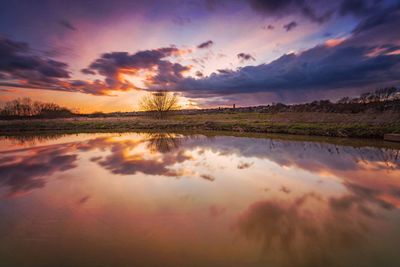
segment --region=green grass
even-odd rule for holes
[[[78,132],[95,131],[123,131],[148,130],[179,131],[183,130],[198,131],[221,131],[257,133],[277,133],[307,135],[345,137],[382,138],[385,133],[400,133],[400,119],[398,114],[353,114],[319,113],[280,113],[276,114],[254,113],[225,113],[221,114],[203,114],[171,116],[163,120],[159,120],[149,117],[142,116],[126,117],[92,118],[46,119],[0,121],[0,134],[39,132],[49,131],[53,132],[62,131]]]

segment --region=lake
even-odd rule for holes
[[[29,266],[75,266],[273,266],[400,266],[400,145],[368,140],[318,139],[313,141],[299,138],[254,136],[248,137],[191,135],[159,133],[99,133],[56,136],[19,136],[0,137],[0,266],[10,267]]]

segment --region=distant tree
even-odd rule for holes
[[[387,101],[391,99],[391,97],[395,95],[398,91],[398,89],[394,87],[386,87],[388,88],[384,88],[376,90],[373,94],[376,96],[377,101]]]
[[[170,111],[180,109],[178,96],[174,93],[163,90],[153,92],[143,97],[140,103],[140,107],[142,111],[153,112],[157,118],[161,119],[165,117]]]
[[[348,97],[343,97],[336,102],[339,104],[346,104],[350,102],[350,98]]]
[[[359,99],[360,103],[363,103],[364,104],[369,102],[369,99],[371,99],[373,95],[369,92],[365,93],[364,93],[360,95]]]
[[[9,117],[30,116],[55,117],[62,117],[69,116],[73,114],[69,109],[60,106],[54,103],[45,103],[36,101],[34,102],[29,98],[24,98],[20,99],[16,99],[8,102],[7,101],[3,109],[0,110],[0,115]]]

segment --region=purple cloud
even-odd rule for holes
[[[292,21],[289,23],[284,25],[283,27],[287,32],[290,31],[298,26],[298,23],[294,21]]]
[[[208,40],[208,41],[202,43],[197,46],[197,48],[202,49],[206,48],[210,48],[214,43],[212,40]]]
[[[241,53],[237,54],[237,57],[241,62],[248,61],[252,60],[255,61],[255,59],[252,55],[245,53]]]

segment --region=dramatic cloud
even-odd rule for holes
[[[201,49],[205,48],[209,48],[215,43],[211,40],[209,40],[207,41],[202,43],[197,46],[197,48]]]
[[[333,14],[333,10],[327,10],[318,12],[321,14],[316,11],[316,7],[311,6],[307,1],[301,0],[274,0],[270,1],[260,0],[248,0],[250,5],[256,12],[264,15],[273,16],[279,17],[298,13],[307,18],[311,21],[320,24],[325,22],[329,20]]]
[[[252,60],[254,61],[255,59],[252,55],[245,53],[240,53],[238,54],[237,55],[238,59],[242,62]]]
[[[59,78],[69,78],[70,74],[67,70],[68,65],[62,62],[40,57],[41,56],[34,55],[27,43],[14,41],[0,36],[0,55],[1,59],[0,64],[0,72],[4,78],[5,76],[10,80],[21,80],[25,82],[29,81],[30,84],[39,86],[44,84],[46,85],[57,80]]]
[[[113,90],[127,90],[135,88],[142,89],[140,86],[129,81],[129,76],[133,77],[144,76],[142,82],[145,87],[153,86],[157,85],[161,86],[172,83],[176,83],[183,78],[183,73],[190,70],[190,67],[164,60],[167,57],[177,57],[190,51],[179,50],[178,48],[172,47],[166,47],[157,49],[140,51],[134,54],[130,54],[127,52],[117,52],[105,53],[99,58],[92,62],[88,68],[81,70],[85,73],[96,73],[105,77],[104,83]]]
[[[358,88],[362,91],[366,86],[370,88],[376,86],[395,85],[400,82],[400,40],[393,30],[400,22],[399,7],[392,7],[379,12],[362,20],[356,28],[352,36],[345,39],[332,39],[323,44],[304,51],[298,54],[286,54],[269,63],[256,66],[247,66],[234,71],[220,71],[202,79],[187,78],[182,80],[175,86],[171,86],[170,89],[178,88],[191,97],[206,97],[222,95],[262,92],[295,92],[301,90],[315,91],[320,90],[329,90],[347,88]]]
[[[352,94],[372,89],[376,86],[399,85],[399,37],[394,30],[400,22],[399,5],[390,0],[344,0],[326,3],[320,1],[296,0],[191,1],[186,6],[177,1],[166,3],[159,1],[134,1],[118,0],[114,3],[101,0],[95,3],[70,1],[62,1],[52,5],[46,1],[40,7],[28,1],[0,4],[0,33],[26,42],[18,42],[8,38],[0,37],[0,90],[5,91],[9,87],[41,89],[97,95],[118,95],[117,92],[138,89],[169,89],[182,92],[189,97],[202,98],[209,103],[220,103],[240,100],[250,105],[280,101],[284,102],[303,101],[307,95],[311,98],[325,97],[335,99],[351,89]],[[136,22],[155,31],[154,38],[147,38],[140,29],[125,39],[124,29]],[[227,22],[233,13],[239,29],[250,29],[242,35],[230,34]],[[257,66],[248,66],[255,60],[253,56],[240,51],[251,51],[257,54],[257,61],[276,59]],[[262,23],[247,18],[255,13],[264,16]],[[218,51],[208,50],[215,45],[214,40],[200,39],[215,36],[218,40]],[[263,35],[252,36],[260,27],[268,32]],[[306,90],[315,94],[297,94],[299,90]],[[184,29],[171,25],[171,20],[178,25],[185,25]],[[180,48],[194,46],[193,52]],[[85,32],[84,36],[74,39],[71,35],[80,35]],[[202,40],[206,41],[197,45],[191,41]],[[262,46],[273,40],[272,47]],[[163,46],[171,43],[180,45],[168,47]],[[310,22],[325,25],[310,26]],[[340,19],[347,20],[342,24],[336,21]],[[54,50],[64,53],[47,53]],[[31,14],[35,19],[27,21]],[[92,38],[101,42],[94,44]],[[167,29],[164,24],[174,26]],[[23,25],[29,25],[30,31]]]
[[[286,31],[290,31],[299,25],[298,24],[298,23],[294,21],[292,21],[289,23],[284,25],[283,27]]]
[[[180,50],[174,47],[170,47],[140,51],[134,54],[130,54],[127,52],[116,52],[106,53],[92,63],[89,67],[82,69],[82,73],[91,75],[98,74],[104,77],[104,80],[72,80],[68,69],[68,64],[40,56],[35,54],[33,50],[25,42],[17,42],[4,38],[0,38],[0,55],[2,59],[0,63],[0,74],[3,80],[0,82],[0,86],[5,86],[25,88],[43,89],[86,93],[96,95],[107,95],[113,91],[124,91],[141,88],[140,86],[133,83],[129,80],[130,76],[134,78],[140,75],[144,86],[155,85],[162,85],[170,83],[175,83],[184,78],[182,74],[190,69],[190,67],[164,60],[167,57],[177,57],[185,53],[189,53],[189,50]]]
[[[375,1],[355,0],[343,0],[339,8],[339,13],[342,15],[349,15],[347,14],[359,16],[364,15],[365,15],[371,12],[375,9],[380,7],[379,6],[381,1]]]
[[[3,81],[0,81],[0,86],[4,86],[35,89],[42,89],[62,91],[77,92],[96,94],[104,94],[108,88],[103,82],[97,80],[93,82],[70,80],[71,76],[66,63],[54,60],[35,54],[34,50],[29,47],[27,43],[14,41],[6,38],[0,37],[0,74]]]

